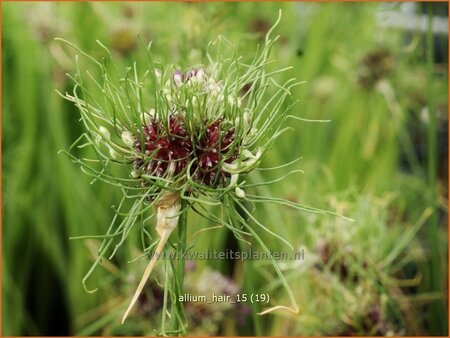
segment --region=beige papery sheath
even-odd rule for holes
[[[180,203],[180,195],[176,193],[168,192],[163,194],[156,205],[157,209],[157,220],[156,229],[160,237],[160,239],[154,254],[147,266],[130,303],[123,317],[122,324],[123,324],[137,300],[145,285],[170,235],[177,225],[178,221],[181,204]]]

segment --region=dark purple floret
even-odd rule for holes
[[[198,161],[198,170],[196,177],[199,182],[208,185],[217,185],[230,175],[217,166],[221,161],[230,162],[236,158],[237,154],[237,149],[231,154],[229,154],[232,142],[234,141],[234,128],[231,128],[227,130],[224,127],[223,119],[219,119],[210,124],[206,129],[205,134],[200,141],[200,145],[196,150]]]
[[[143,137],[144,141],[143,146],[139,138],[136,142],[136,150],[145,154],[144,158],[148,156],[150,160],[147,164],[144,159],[136,159],[135,166],[142,168],[144,165],[144,171],[152,175],[161,177],[168,173],[169,165],[175,176],[184,170],[188,164],[191,151],[192,151],[192,144],[188,137],[185,127],[184,121],[181,115],[170,115],[167,131],[155,120],[151,121],[144,129]]]
[[[170,115],[166,125],[154,119],[143,128],[143,134],[135,141],[135,150],[142,155],[134,160],[135,167],[150,175],[161,177],[171,174],[177,175],[183,172],[192,160],[191,174],[198,183],[209,186],[218,186],[230,175],[221,169],[220,165],[223,161],[229,163],[237,157],[238,153],[237,147],[232,147],[235,136],[234,128],[228,128],[222,117],[212,122],[204,121],[206,128],[203,132],[200,127],[192,132],[188,131],[183,115],[176,113]],[[191,141],[195,139],[195,145]]]

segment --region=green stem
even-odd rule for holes
[[[245,277],[243,281],[244,285],[244,289],[246,293],[250,294],[259,288],[256,282],[254,276],[258,275],[255,269],[253,260],[246,263],[245,270]],[[255,336],[262,336],[262,321],[261,317],[257,314],[261,311],[260,307],[258,303],[251,303],[250,306],[252,309],[252,318]],[[243,253],[247,249],[241,241],[239,241],[239,245]]]
[[[171,325],[174,333],[185,335],[187,334],[186,329],[186,318],[184,310],[184,306],[182,302],[179,302],[179,296],[184,294],[184,286],[185,256],[187,237],[187,202],[182,199],[181,202],[181,209],[182,213],[179,218],[177,227],[178,235],[176,249],[176,262],[172,266],[174,273],[174,283],[172,293]]]
[[[167,302],[168,298],[169,282],[169,269],[168,258],[165,258],[165,277],[164,292],[163,305],[162,312],[161,333],[162,336],[166,336],[166,328],[165,321],[167,313]]]
[[[187,202],[183,200],[181,202],[181,210],[184,212],[180,216],[178,224],[178,237],[177,250],[178,254],[177,267],[177,280],[179,281],[181,289],[183,289],[184,278],[185,264],[185,256],[187,236],[187,210],[185,210]]]

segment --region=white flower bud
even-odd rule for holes
[[[199,81],[199,83],[203,81],[205,77],[205,73],[203,69],[204,68],[200,68],[197,72],[196,77],[198,83]]]
[[[260,158],[262,154],[262,149],[260,148],[258,148],[257,153],[254,155],[252,155],[252,158],[248,159],[246,162],[246,166],[250,167],[251,166],[255,164]]]
[[[238,187],[236,187],[235,192],[237,197],[240,198],[245,198],[246,196],[245,191]]]
[[[255,155],[252,154],[248,149],[244,149],[242,152],[242,155],[245,160],[241,162],[241,169],[245,169],[244,168],[248,169],[258,162],[262,154],[262,149],[260,148],[259,147]]]
[[[138,171],[136,170],[132,170],[130,174],[131,174],[132,178],[138,178],[140,175]]]
[[[134,144],[135,140],[131,133],[128,131],[123,131],[121,135],[121,138],[124,144],[130,147],[132,147]]]
[[[242,155],[243,155],[245,159],[254,158],[256,157],[247,149],[245,149],[242,151]]]
[[[222,165],[222,169],[226,172],[232,173],[237,171],[238,169],[238,167],[237,163],[223,163]]]
[[[113,148],[109,148],[109,153],[111,157],[111,158],[116,159],[117,157],[117,153]]]
[[[110,139],[110,133],[108,129],[102,126],[100,126],[99,129],[99,133],[106,139]]]

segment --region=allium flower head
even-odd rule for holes
[[[167,101],[163,108],[164,112],[160,112],[153,108],[142,121],[141,130],[135,135],[133,144],[136,155],[133,161],[135,169],[138,173],[152,176],[169,178],[184,177],[186,181],[192,180],[198,184],[200,190],[202,185],[212,187],[225,186],[230,175],[222,166],[223,163],[230,163],[238,158],[239,148],[243,145],[236,131],[235,120],[226,117],[226,111],[233,109],[234,102],[233,97],[229,95],[229,101],[223,102],[223,88],[211,77],[207,77],[203,68],[195,68],[182,72],[177,69],[172,72],[173,83],[168,78],[163,88]],[[126,131],[126,138],[133,137],[131,133]],[[242,134],[246,131],[241,129]]]
[[[304,211],[323,213],[323,211],[268,196],[251,195],[245,190],[259,184],[251,184],[245,176],[258,167],[273,143],[286,128],[282,128],[292,104],[288,103],[291,88],[299,83],[292,79],[280,84],[275,80],[276,74],[291,68],[270,71],[266,68],[270,62],[270,52],[277,38],[271,38],[273,27],[267,34],[263,46],[251,59],[240,57],[227,39],[221,36],[207,47],[207,64],[185,68],[156,62],[151,51],[151,44],[147,46],[148,64],[136,64],[124,71],[119,70],[107,48],[98,43],[106,52],[105,60],[98,61],[65,40],[99,70],[99,79],[78,64],[78,73],[72,78],[75,83],[73,93],[61,95],[78,107],[86,131],[72,147],[90,145],[95,151],[97,158],[88,160],[76,158],[70,151],[66,152],[88,175],[123,189],[124,195],[120,207],[125,199],[133,200],[134,204],[121,221],[115,217],[105,238],[96,265],[104,255],[113,256],[142,215],[147,215],[153,207],[156,211],[156,229],[161,238],[155,252],[160,253],[181,216],[190,209],[212,221],[230,229],[238,240],[246,241],[243,236],[252,236],[264,250],[268,250],[255,230],[259,228],[280,239],[281,237],[264,226],[244,207],[243,200],[250,204],[271,203],[286,205]],[[124,319],[143,287],[156,261],[156,254],[147,269]],[[292,293],[274,260],[271,262],[289,295],[293,311],[297,309]],[[220,217],[210,212],[204,203],[222,206],[225,217]],[[124,167],[126,174],[121,177],[113,167]],[[276,306],[262,313],[286,307]],[[147,253],[152,246],[142,248]]]

